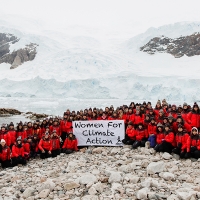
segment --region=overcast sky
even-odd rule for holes
[[[89,27],[94,29],[99,28],[108,32],[113,32],[126,35],[127,30],[132,35],[138,34],[145,31],[152,26],[155,27],[176,22],[185,21],[200,21],[200,0],[125,0],[30,0],[0,0],[0,14],[18,15],[38,20],[45,23],[46,27],[65,28],[70,25],[77,26]]]

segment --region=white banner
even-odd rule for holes
[[[95,120],[91,121],[73,121],[73,133],[76,137],[78,141],[78,146],[123,146],[122,139],[124,139],[124,133],[125,135],[124,128],[124,121],[122,120]]]

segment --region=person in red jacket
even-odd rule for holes
[[[139,109],[137,107],[134,121],[134,127],[137,128],[139,124],[142,124],[144,120],[144,115],[141,114]]]
[[[165,114],[162,108],[161,111],[160,109],[157,117],[156,115],[156,121],[157,123],[161,123],[162,125],[165,115]]]
[[[189,158],[192,157],[197,159],[200,158],[200,136],[199,136],[197,127],[193,127],[191,131],[191,134],[189,138],[188,136],[187,145],[187,153],[185,154],[185,158]]]
[[[26,131],[24,131],[23,127],[23,123],[21,122],[20,122],[17,127],[16,136],[17,138],[20,137],[22,138],[23,141],[26,137],[27,139],[27,135]]]
[[[135,119],[135,115],[134,115],[132,107],[129,107],[126,120],[128,121],[126,122],[132,122],[134,124]]]
[[[42,137],[41,129],[40,129],[39,125],[35,122],[33,123],[32,132],[32,136],[35,134],[37,134],[39,139],[43,138]]]
[[[184,103],[183,105],[183,109],[181,113],[181,115],[184,121],[188,123],[188,115],[190,111],[188,107],[187,103]]]
[[[11,166],[11,161],[10,156],[11,152],[9,146],[6,145],[6,141],[3,139],[1,139],[1,142],[0,147],[1,145],[0,152],[0,161],[2,168],[12,167]]]
[[[40,141],[38,146],[40,151],[41,151],[40,158],[43,159],[48,158],[52,156],[52,141],[50,137],[48,132],[47,131]]]
[[[12,144],[13,146],[16,140],[16,131],[15,131],[13,122],[11,122],[9,126],[8,134],[9,140],[10,143],[6,145],[9,145],[11,148],[12,150]]]
[[[151,120],[150,116],[148,115],[150,114],[146,114],[145,117],[143,124],[145,129],[148,129],[148,126]]]
[[[161,145],[164,138],[165,138],[164,129],[163,131],[164,128],[162,124],[160,123],[157,124],[156,137],[156,147],[155,145],[154,150],[158,151],[160,147],[160,145]]]
[[[26,160],[29,160],[30,158],[30,143],[26,140],[28,139],[24,139],[23,141],[23,145],[22,143],[24,150],[24,156]]]
[[[175,120],[177,117],[177,108],[175,104],[173,104],[171,110],[171,114]]]
[[[64,112],[63,120],[60,122],[60,126],[61,136],[62,142],[63,144],[67,136],[69,129],[70,127],[71,129],[71,123],[68,123],[68,118],[69,116],[67,112]]]
[[[10,142],[10,137],[6,129],[6,125],[4,123],[1,127],[0,134],[0,139],[4,139],[6,141],[6,145],[9,146],[10,146],[11,140]]]
[[[51,126],[50,127],[50,134],[52,134],[55,129],[57,134],[60,138],[61,135],[61,132],[59,124],[58,119],[56,119],[53,121],[53,125]]]
[[[132,145],[135,141],[135,131],[133,123],[130,121],[128,124],[128,126],[126,130],[125,137],[122,141],[124,144],[128,145]]]
[[[32,136],[32,131],[33,133],[32,127],[33,129],[32,125],[32,122],[28,122],[27,124],[27,128],[26,133],[27,131],[27,137]]]
[[[12,166],[17,166],[19,164],[26,165],[26,161],[24,153],[24,146],[23,148],[21,137],[19,137],[18,139],[17,137],[16,144],[15,143],[12,147]]]
[[[33,135],[33,137],[28,137],[28,142],[30,145],[30,156],[33,158],[35,158],[39,152],[38,153],[39,149],[38,147],[39,145],[39,140],[37,135]]]
[[[74,134],[73,136],[73,133],[70,133],[68,137],[66,139],[62,148],[63,152],[67,154],[73,153],[74,151],[78,151],[77,145],[78,143],[76,138]]]
[[[197,127],[199,130],[200,126],[200,112],[199,107],[197,103],[194,103],[192,111],[188,114],[188,121],[192,128],[193,127]]]
[[[56,130],[53,130],[52,137],[51,135],[52,145],[52,157],[57,157],[55,156],[60,155],[60,139],[58,135],[57,134]]]
[[[155,150],[158,152],[166,152],[171,153],[173,148],[174,148],[175,142],[174,134],[170,129],[170,124],[166,124],[164,130],[164,136],[165,136],[163,140],[162,138],[162,142]]]
[[[147,131],[148,130],[144,129],[144,127],[142,123],[140,123],[139,122],[138,127],[135,131],[135,134],[134,135],[136,140],[135,141],[132,146],[134,150],[135,149],[138,148],[140,146],[144,147],[145,145],[145,143],[148,137]]]
[[[162,108],[160,100],[158,100],[156,105],[154,109],[154,112],[156,116],[156,119],[159,115],[159,112]]]
[[[156,132],[157,128],[156,123],[154,118],[151,118],[151,122],[149,123],[147,132],[148,134],[148,140],[150,143],[150,147],[154,148],[156,144]]]
[[[188,131],[186,132],[191,132],[191,127],[188,123],[183,120],[181,115],[178,115],[176,120],[177,121],[173,123],[173,132],[176,133],[177,133],[178,130],[178,126],[181,125],[184,127],[182,128]]]
[[[177,147],[173,149],[172,152],[176,154],[180,155],[181,158],[185,158],[185,155],[187,151],[187,141],[189,137],[189,133],[188,135],[187,130],[186,132],[181,124],[178,125],[178,130],[175,137],[176,146]]]

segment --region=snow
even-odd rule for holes
[[[94,30],[88,35],[89,30],[79,33],[74,33],[75,30],[84,29],[78,26],[70,26],[68,30],[57,30],[42,28],[44,23],[31,20],[27,18],[19,24],[16,19],[8,17],[7,21],[4,19],[0,20],[0,32],[10,33],[20,38],[19,42],[11,45],[11,51],[21,48],[30,43],[34,43],[38,44],[36,57],[33,61],[27,62],[13,70],[9,70],[9,65],[4,63],[0,65],[0,96],[4,97],[8,96],[15,97],[28,98],[32,97],[37,98],[54,98],[87,99],[122,99],[155,100],[163,98],[173,101],[187,101],[191,102],[199,99],[200,79],[199,56],[190,57],[184,56],[178,59],[166,53],[152,55],[139,51],[139,48],[148,42],[154,37],[163,35],[167,37],[174,38],[192,34],[200,31],[200,22],[184,22],[167,25],[156,28],[149,28],[146,32],[129,39],[125,38],[116,38],[113,32],[113,37],[102,38],[95,34],[99,30]],[[41,104],[45,104],[42,100]]]

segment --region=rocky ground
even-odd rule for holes
[[[129,145],[122,147],[102,147],[83,149],[79,152],[69,155],[62,154],[56,158],[51,158],[44,160],[37,159],[31,161],[24,167],[20,166],[0,171],[0,199],[26,199],[30,200],[37,199],[55,199],[94,200],[114,200],[121,199],[125,200],[140,199],[158,199],[177,200],[181,199],[188,200],[200,199],[200,179],[199,174],[200,162],[196,160],[179,160],[178,156],[172,156],[167,153],[154,153],[154,149],[140,148],[136,150],[131,150]]]
[[[191,57],[191,56],[200,55],[200,33],[194,33],[193,35],[176,38],[174,39],[163,36],[161,37],[156,37],[152,39],[146,44],[140,48],[140,50],[149,54],[154,54],[157,52],[164,53],[168,53],[172,55],[176,58],[179,58],[185,55]]]

